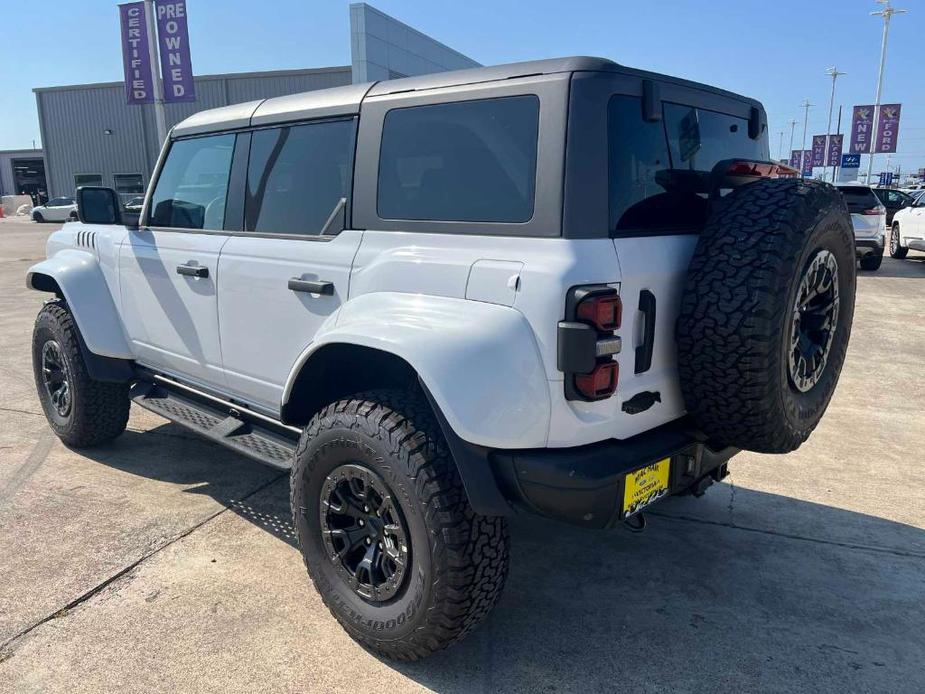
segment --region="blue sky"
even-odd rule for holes
[[[825,132],[830,82],[823,70],[834,63],[847,74],[839,79],[836,105],[844,104],[847,122],[851,105],[872,103],[875,91],[882,21],[868,14],[879,6],[869,0],[712,0],[645,0],[633,3],[616,0],[455,0],[373,0],[373,5],[485,64],[576,54],[600,55],[624,64],[706,82],[758,98],[765,104],[770,120],[772,156],[777,156],[780,130],[785,130],[784,149],[789,144],[789,119],[799,119],[794,146],[798,148],[802,133],[801,101],[807,97],[814,105],[809,114],[809,134]],[[121,80],[121,61],[116,3],[109,0],[40,0],[16,22],[8,17],[0,41],[0,149],[26,147],[40,139],[32,87]],[[188,0],[194,72],[200,74],[349,64],[349,2],[338,0]],[[898,154],[891,160],[906,169],[925,167],[925,1],[899,0],[895,5],[911,11],[893,19],[883,101],[904,103]]]

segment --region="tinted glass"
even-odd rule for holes
[[[839,186],[838,189],[842,194],[848,207],[849,212],[859,212],[876,207],[881,204],[874,194],[871,188],[864,186]]]
[[[102,186],[102,176],[98,174],[75,174],[75,187],[88,186]]]
[[[716,112],[675,104],[667,103],[664,107],[665,125],[670,147],[673,168],[709,173],[719,161],[734,158],[766,160],[768,156],[765,138],[751,139],[748,134],[748,120]]]
[[[351,179],[355,124],[354,120],[343,120],[256,131],[252,135],[245,206],[246,231],[293,234],[319,234],[341,199],[348,197]]]
[[[389,110],[384,122],[380,154],[378,192],[378,215],[385,219],[498,222],[527,222],[533,215],[536,168],[539,101],[536,96],[519,96]]]
[[[637,97],[616,95],[609,101],[608,112],[610,231],[620,231],[675,228],[693,224],[705,214],[706,201],[694,194],[674,189],[671,184],[669,151],[663,122],[646,122],[642,117],[641,100]]]
[[[122,194],[136,194],[144,192],[142,175],[138,174],[115,174],[113,177],[115,191]]]
[[[152,198],[150,225],[164,227],[219,230],[223,229],[225,201],[231,161],[235,139],[233,133],[175,141],[172,145],[157,182]]]

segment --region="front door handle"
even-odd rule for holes
[[[304,292],[325,295],[334,295],[334,284],[329,281],[312,281],[294,277],[289,279],[288,284],[288,288],[295,292]]]
[[[203,266],[186,264],[177,266],[176,270],[179,275],[201,278],[207,278],[209,275],[209,271],[207,267]]]

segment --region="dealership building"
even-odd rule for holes
[[[69,195],[80,185],[101,185],[114,188],[125,198],[142,193],[150,179],[160,149],[153,105],[126,105],[124,83],[116,82],[37,88],[33,90],[36,96],[40,129],[44,153],[44,172],[50,197]],[[197,100],[191,103],[169,103],[164,106],[168,128],[197,111],[248,101],[337,86],[479,66],[476,62],[430,37],[364,3],[354,3],[349,7],[351,65],[303,69],[196,76],[194,80]]]

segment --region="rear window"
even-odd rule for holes
[[[380,153],[377,206],[379,217],[389,219],[518,223],[530,221],[534,210],[539,104],[537,96],[528,95],[395,109],[388,112],[384,121]]]
[[[724,159],[739,158],[767,160],[766,138],[749,139],[747,120],[721,113],[668,103],[664,104],[662,121],[644,121],[640,97],[613,95],[608,106],[610,233],[633,234],[649,232],[698,231],[705,223],[709,210],[710,173],[716,164]]]
[[[861,186],[839,186],[838,188],[845,200],[849,212],[862,212],[866,210],[880,205],[879,201],[869,187]]]

